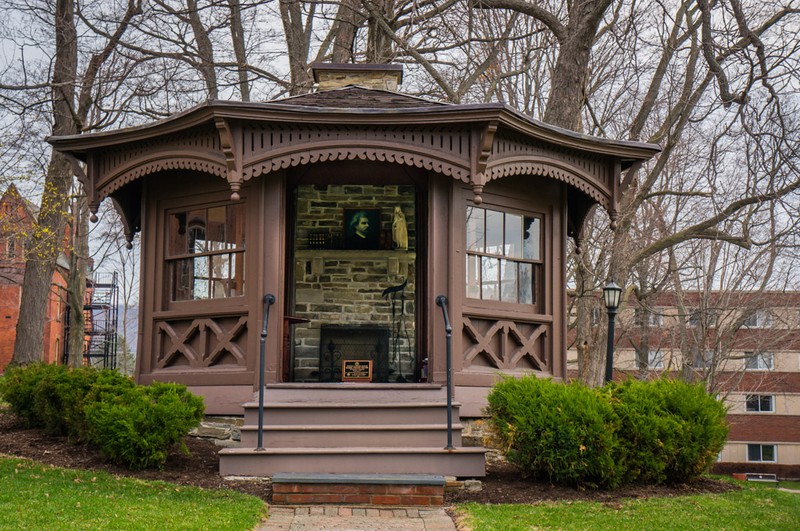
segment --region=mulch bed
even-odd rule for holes
[[[226,481],[218,475],[218,447],[212,441],[190,437],[185,440],[192,455],[186,456],[177,451],[171,454],[162,470],[131,471],[107,462],[95,449],[83,445],[70,443],[66,438],[46,436],[41,430],[23,428],[13,414],[0,411],[0,454],[22,457],[58,467],[104,471],[115,475],[150,480],[161,480],[177,484],[209,488],[228,488],[256,496],[271,502],[271,490],[267,482],[255,481]],[[516,468],[508,464],[494,464],[487,468],[488,476],[482,479],[482,490],[478,492],[459,491],[446,494],[446,504],[470,501],[480,503],[535,503],[543,501],[586,500],[615,505],[624,498],[639,498],[725,492],[736,489],[736,485],[707,478],[701,478],[691,483],[674,486],[636,486],[623,488],[612,492],[574,489],[554,486],[525,479]]]

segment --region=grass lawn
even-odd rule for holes
[[[57,529],[61,530],[84,529],[189,529],[252,530],[266,514],[266,504],[257,498],[229,490],[208,490],[179,486],[164,482],[150,482],[118,477],[105,473],[57,468],[11,457],[0,457],[0,529]]]
[[[745,484],[742,490],[728,493],[639,500],[625,500],[611,508],[595,502],[545,503],[534,505],[496,505],[464,504],[457,508],[474,531],[556,529],[607,530],[659,529],[714,530],[724,529],[737,530],[797,530],[800,526],[800,494],[779,491],[773,487]]]

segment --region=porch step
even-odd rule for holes
[[[278,473],[272,477],[273,494],[272,501],[275,505],[330,504],[345,505],[422,506],[443,506],[445,478],[441,476],[421,474],[286,474]]]
[[[335,447],[339,448],[353,446],[388,447],[394,446],[421,447],[445,446],[447,439],[447,428],[446,424],[362,424],[282,425],[265,424],[263,437],[272,447]],[[241,447],[253,447],[257,445],[258,425],[246,425],[241,427]],[[453,445],[460,446],[462,425],[458,423],[453,423]]]
[[[241,448],[224,448],[220,453],[220,471],[221,475],[270,476],[281,473],[352,474],[432,474],[462,477],[481,477],[485,475],[484,448],[459,448],[462,443],[459,404],[453,404],[453,450],[443,450],[447,442],[447,409],[446,390],[440,385],[418,384],[312,384],[271,384],[265,388],[263,450],[257,451],[258,398],[245,404],[244,425],[241,430]]]
[[[448,451],[440,447],[416,448],[390,448],[352,447],[348,448],[267,448],[261,451],[250,448],[225,448],[220,451],[220,476],[273,476],[280,473],[357,474],[420,474],[433,473],[447,476],[466,477],[485,477],[485,448],[457,448]]]

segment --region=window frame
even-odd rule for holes
[[[747,462],[772,463],[777,463],[778,461],[777,456],[778,444],[760,443],[747,443]],[[773,459],[769,460],[763,458],[764,451],[764,447],[772,447]],[[756,448],[754,447],[758,447],[759,452],[759,459],[751,459],[751,448]]]
[[[545,261],[546,217],[545,213],[525,209],[496,200],[492,201],[485,199],[480,205],[476,205],[470,200],[466,201],[460,213],[463,220],[462,234],[464,253],[464,270],[463,294],[465,302],[472,305],[506,308],[533,309],[537,314],[542,306],[544,294],[543,285],[546,265]],[[505,243],[506,215],[520,216],[523,220],[523,225],[525,219],[534,219],[538,221],[539,228],[538,259],[533,259],[521,257],[513,257],[469,249],[467,239],[469,227],[467,212],[469,208],[501,213],[503,217],[503,239]],[[471,256],[478,257],[478,267],[484,258],[503,260],[517,264],[517,301],[513,302],[501,299],[503,291],[500,287],[497,299],[490,298],[476,297],[471,296],[469,292],[469,261]],[[532,287],[531,291],[532,303],[519,302],[519,280],[520,276],[518,264],[531,264]],[[486,223],[484,215],[484,246],[485,248]],[[479,279],[478,290],[482,292],[483,283]],[[498,277],[498,286],[502,284],[502,279]]]
[[[769,395],[749,394],[745,396],[745,412],[750,413],[762,414],[765,413],[775,413],[775,395]],[[769,405],[769,409],[763,409],[764,399],[768,399]],[[756,407],[751,409],[751,404],[756,403]]]
[[[244,196],[234,202],[227,196],[212,193],[189,200],[183,198],[165,205],[161,212],[161,219],[163,240],[160,245],[159,254],[162,272],[161,281],[163,308],[176,310],[187,306],[210,305],[228,307],[242,306],[246,301],[248,285],[248,272],[250,268],[247,245],[249,226],[248,220],[249,214],[248,202]],[[220,207],[227,207],[231,205],[241,205],[241,222],[244,233],[241,247],[234,249],[207,250],[195,253],[184,252],[172,254],[170,250],[170,217],[177,213],[205,210],[207,215],[208,210]],[[241,268],[241,288],[238,294],[232,296],[179,299],[172,299],[173,286],[172,264],[178,264],[183,260],[207,257],[210,270],[213,256],[228,256],[236,254],[237,268]],[[209,294],[210,296],[212,278],[209,271]],[[230,271],[228,280],[233,280],[235,271]]]
[[[763,352],[751,351],[747,351],[744,353],[745,363],[745,371],[771,371],[775,369],[775,357],[774,352],[768,351]],[[751,360],[756,360],[756,366],[751,366]],[[764,361],[768,359],[770,363],[764,363],[763,368],[761,361]]]
[[[774,314],[768,309],[759,309],[754,311],[746,317],[742,325],[743,327],[751,329],[760,329],[772,327],[774,323]]]

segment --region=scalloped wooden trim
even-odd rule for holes
[[[504,159],[490,162],[486,172],[487,182],[492,180],[515,175],[540,175],[558,180],[566,183],[581,191],[608,210],[611,204],[610,190],[605,190],[596,184],[595,177],[575,167],[559,164],[555,160],[539,159],[532,160],[528,157],[516,157],[512,159]]]
[[[223,179],[227,179],[227,169],[225,164],[220,162],[203,158],[198,155],[189,155],[159,154],[158,158],[144,163],[140,160],[134,161],[108,180],[108,184],[102,187],[98,192],[98,200],[101,201],[123,186],[131,182],[150,174],[166,170],[174,170],[179,169],[199,171],[215,175]]]
[[[346,144],[330,144],[322,146],[318,145],[312,148],[305,146],[295,146],[291,151],[270,154],[268,158],[253,162],[248,162],[247,166],[243,173],[246,180],[286,168],[328,161],[357,160],[366,160],[395,163],[422,168],[450,176],[465,183],[469,182],[469,170],[466,165],[466,161],[447,160],[443,157],[433,153],[415,152],[408,150],[398,149],[395,143],[391,148],[387,145],[374,144],[363,146],[353,146],[351,142]]]

